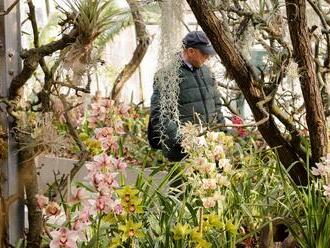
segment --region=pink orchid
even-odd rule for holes
[[[100,128],[96,129],[95,134],[96,132],[96,139],[101,140],[103,139],[107,139],[114,135],[114,129],[111,127],[103,127],[105,128]]]
[[[112,161],[110,155],[109,157],[106,153],[102,153],[104,154],[94,156],[93,158],[93,162],[89,163],[86,164],[86,167],[89,171],[90,172],[94,173],[100,170],[105,171],[105,172],[111,169],[112,165]]]
[[[102,139],[100,140],[102,145],[103,150],[106,151],[110,150],[114,152],[117,152],[119,147],[117,141],[113,138],[115,137],[109,137],[106,139]]]
[[[224,151],[223,146],[221,145],[216,145],[214,149],[213,150],[213,155],[215,160],[217,160],[221,159],[222,155],[223,157]]]
[[[216,166],[216,164],[214,163],[206,162],[208,163],[204,163],[200,165],[198,169],[199,171],[200,172],[204,174],[209,174],[215,170]]]
[[[38,208],[42,209],[43,208],[49,203],[49,198],[43,195],[36,194],[38,195],[34,196],[36,197],[37,203]]]
[[[76,231],[73,231],[66,228],[62,228],[59,230],[53,231],[50,233],[52,237],[52,241],[50,243],[50,248],[77,248],[77,244],[76,244],[78,237],[78,235]]]
[[[123,212],[123,206],[120,204],[116,204],[113,210],[116,215],[121,215]]]
[[[91,128],[95,128],[97,126],[98,118],[97,116],[92,116],[88,117],[88,126]]]
[[[90,217],[90,211],[87,209],[85,209],[80,213],[79,218],[80,220],[84,222],[88,222]]]
[[[123,170],[127,168],[127,163],[123,162],[123,160],[118,158],[114,158],[113,160],[113,164],[116,169],[119,170]]]
[[[98,191],[103,195],[110,195],[113,193],[114,189],[115,188],[119,186],[117,181],[116,180],[117,173],[109,173],[105,175],[104,174],[103,180],[102,180],[97,184],[95,185]]]
[[[124,116],[127,115],[129,110],[130,110],[130,106],[126,104],[122,103],[118,106],[118,110],[119,114],[124,115]]]
[[[244,127],[239,126],[240,125],[244,124],[243,123],[243,122],[242,118],[236,115],[234,115],[231,120],[233,124],[238,125],[238,126],[239,127],[235,127],[236,131],[238,132],[241,137],[245,137],[246,136],[246,132]]]
[[[321,176],[321,175],[325,176],[326,174],[326,167],[324,166],[320,163],[316,163],[317,167],[318,168],[313,167],[311,173],[316,176]]]
[[[114,124],[114,128],[117,134],[125,134],[124,128],[123,126],[124,122],[120,120],[116,120]]]
[[[220,159],[218,162],[220,168],[222,168],[225,173],[229,173],[232,169],[232,166],[229,159]]]
[[[113,210],[114,206],[114,202],[111,196],[100,195],[96,200],[96,202],[95,206],[96,210],[106,214]]]
[[[49,202],[45,209],[46,214],[51,216],[51,215],[55,216],[60,214],[61,212],[61,207],[55,202]]]
[[[71,202],[74,203],[82,203],[88,200],[89,199],[89,195],[87,191],[85,190],[87,189],[81,188],[73,188],[71,194]]]
[[[74,222],[73,229],[73,230],[80,231],[84,230],[85,228],[89,226],[91,222],[90,221],[90,210],[88,209],[84,209],[83,211],[79,213],[79,214],[76,218]]]
[[[103,107],[108,109],[113,107],[115,103],[115,101],[110,99],[104,99],[100,100],[100,105],[103,106]]]

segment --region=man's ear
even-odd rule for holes
[[[187,51],[190,55],[191,54],[193,53],[193,48],[189,47],[188,46]]]

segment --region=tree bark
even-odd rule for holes
[[[63,49],[71,44],[76,41],[77,35],[78,34],[76,30],[72,30],[68,35],[64,35],[61,39],[49,43],[49,44],[41,46],[37,48],[33,48],[22,52],[20,57],[24,59],[24,63],[22,71],[14,77],[10,85],[9,92],[9,100],[13,100],[20,96],[20,90],[31,76],[32,76],[35,70],[37,69],[39,62],[43,57],[48,56],[59,50]]]
[[[317,78],[315,71],[315,66],[312,53],[306,18],[306,0],[286,0],[286,8],[289,28],[293,49],[293,56],[299,67],[300,81],[302,91],[306,108],[306,117],[310,140],[311,144],[312,156],[313,161],[319,162],[321,157],[326,156],[327,150],[327,135],[326,122],[319,84]]]
[[[296,184],[307,184],[307,174],[305,169],[300,161],[301,159],[295,149],[283,136],[274,121],[270,113],[270,104],[268,103],[262,107],[260,103],[268,101],[266,101],[269,96],[266,96],[258,79],[252,67],[243,57],[226,31],[222,23],[213,12],[209,5],[207,0],[187,0],[199,24],[208,36],[216,51],[220,57],[226,69],[234,78],[237,84],[243,93],[251,109],[256,121],[266,120],[262,124],[258,126],[258,129],[269,146],[276,150],[283,165],[287,168],[293,166],[289,172],[289,173]]]
[[[27,247],[32,248],[38,248],[41,246],[42,222],[42,211],[38,208],[37,203],[36,197],[35,197],[38,193],[37,173],[35,164],[34,159],[36,152],[32,149],[23,147],[19,154],[19,160],[21,168],[20,171],[20,178],[25,187],[26,197],[26,203],[28,210],[28,216],[29,228],[27,236]]]
[[[133,74],[139,66],[147,51],[148,47],[150,43],[150,39],[146,30],[146,26],[143,20],[143,18],[139,10],[138,4],[136,0],[127,0],[128,5],[129,4],[135,26],[136,35],[137,39],[137,46],[130,61],[124,68],[117,77],[114,84],[111,95],[111,98],[115,100],[117,99],[125,83]]]

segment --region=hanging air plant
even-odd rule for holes
[[[161,3],[162,16],[161,17],[161,42],[160,46],[161,48],[158,61],[159,66],[161,67],[159,71],[156,75],[156,86],[160,93],[160,127],[161,140],[166,140],[166,125],[174,125],[178,128],[180,126],[178,106],[179,86],[180,82],[179,73],[180,62],[178,58],[178,52],[180,51],[182,35],[182,24],[181,24],[183,9],[183,1],[166,0]],[[169,124],[169,120],[173,121],[173,123]]]
[[[128,11],[124,9],[117,7],[116,3],[112,0],[108,1],[104,0],[75,0],[73,1],[65,0],[66,8],[60,8],[62,12],[66,15],[67,19],[65,22],[72,26],[77,31],[78,35],[76,42],[67,47],[60,55],[62,62],[63,69],[73,74],[71,80],[74,85],[79,85],[82,77],[90,67],[90,65],[96,62],[97,58],[94,58],[93,53],[94,42],[100,35],[108,30],[112,30],[114,26],[118,26],[118,21],[126,20],[124,16],[128,16]]]

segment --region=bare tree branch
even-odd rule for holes
[[[33,72],[37,69],[39,62],[43,57],[48,56],[59,50],[61,50],[76,41],[77,35],[78,34],[76,30],[72,30],[68,35],[63,35],[61,39],[39,47],[30,49],[22,52],[21,56],[24,60],[23,69],[18,75],[14,77],[10,85],[9,92],[9,100],[13,100],[20,96],[19,91],[21,88],[33,74]]]
[[[125,83],[133,74],[138,67],[147,51],[149,45],[151,41],[146,30],[146,27],[144,23],[143,18],[139,10],[138,4],[136,0],[127,0],[128,5],[129,4],[133,18],[137,39],[137,46],[130,61],[124,68],[117,77],[114,84],[111,95],[111,99],[116,99],[121,91]]]
[[[0,11],[0,16],[3,16],[9,14],[12,9],[18,4],[20,0],[17,0],[11,4],[8,8],[8,9],[4,11]]]
[[[70,181],[72,181],[75,176],[89,158],[90,154],[87,149],[85,145],[80,139],[78,134],[72,123],[72,121],[69,115],[68,116],[68,111],[63,112],[69,131],[69,132],[72,137],[75,141],[81,152],[79,162],[75,163],[73,168],[71,169],[70,174],[65,176],[58,186],[57,182],[55,182],[50,185],[49,184],[49,189],[53,189],[56,185],[59,192],[60,191],[64,190],[67,185],[70,176]],[[64,96],[63,95],[59,95],[59,97],[64,107],[64,109],[70,109],[70,108]]]

